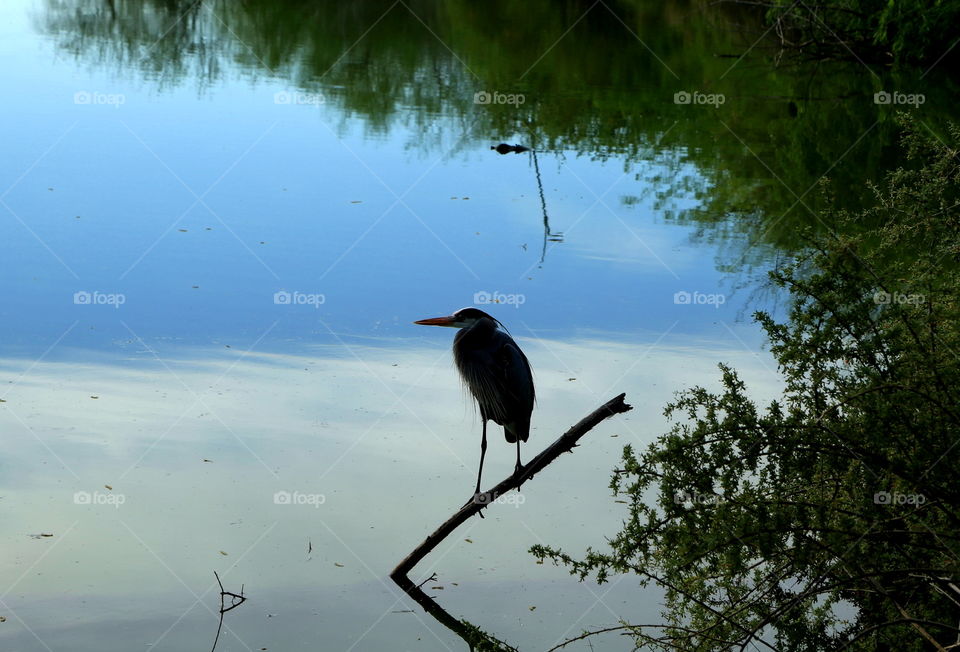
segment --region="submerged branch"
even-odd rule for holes
[[[243,595],[244,589],[242,584],[240,594],[233,593],[225,590],[217,572],[213,571],[220,587],[220,599],[219,622],[216,637],[211,652],[215,651],[223,625],[224,614],[229,611],[241,605],[247,598]],[[226,597],[230,597],[231,601],[230,605],[226,607],[225,600]]]

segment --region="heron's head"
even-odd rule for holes
[[[448,316],[431,318],[415,321],[414,323],[420,325],[442,326],[458,328],[470,328],[483,319],[489,320],[495,324],[499,324],[498,320],[481,310],[471,307],[467,307],[459,310]]]

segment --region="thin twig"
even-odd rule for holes
[[[211,652],[215,651],[223,625],[224,614],[229,611],[237,607],[248,599],[243,594],[245,585],[241,585],[241,591],[239,595],[225,590],[217,572],[213,571],[220,587],[220,615],[218,628]],[[225,604],[225,599],[228,595],[231,599],[231,603],[228,608]]]

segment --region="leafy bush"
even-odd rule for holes
[[[875,204],[864,212],[831,214],[826,221],[881,223],[876,231],[814,243],[808,256],[771,277],[793,297],[789,323],[777,323],[769,314],[757,313],[787,385],[782,398],[761,409],[751,400],[733,368],[722,367],[722,390],[715,394],[697,386],[681,394],[666,410],[673,428],[642,453],[625,447],[622,468],[613,474],[611,489],[629,504],[629,515],[605,551],[589,549],[581,560],[551,547],[534,546],[534,555],[567,565],[573,574],[605,581],[611,573],[635,573],[643,584],[654,583],[666,589],[665,622],[658,627],[623,625],[640,643],[657,649],[724,650],[754,645],[781,650],[919,650],[956,643],[960,632],[960,485],[954,477],[960,461],[960,286],[956,265],[960,262],[960,130],[952,129],[946,145],[921,127],[907,124],[903,143],[915,168],[893,171],[882,186],[874,188]]]
[[[875,61],[921,62],[934,63],[951,50],[957,41],[955,26],[960,18],[960,2],[949,0],[897,2],[885,0],[831,0],[821,3],[815,3],[775,0],[768,5],[767,17],[785,45],[814,58],[854,58]]]

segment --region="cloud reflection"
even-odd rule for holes
[[[8,440],[3,478],[7,554],[3,575],[8,584],[23,575],[6,601],[13,610],[23,606],[44,617],[31,623],[33,629],[57,628],[68,616],[35,600],[64,589],[97,594],[90,604],[131,598],[123,610],[99,614],[105,621],[148,618],[153,600],[170,606],[213,603],[212,572],[217,569],[228,584],[244,583],[253,598],[266,591],[329,591],[362,584],[386,610],[396,598],[381,581],[397,561],[470,496],[479,450],[479,423],[455,375],[446,338],[313,347],[302,355],[194,348],[162,352],[162,361],[72,353],[59,361],[1,360],[0,373],[12,382],[28,367],[30,372],[8,388],[0,414]],[[536,565],[525,551],[532,543],[551,542],[574,548],[602,544],[602,534],[614,531],[622,515],[605,485],[625,443],[647,443],[666,430],[661,408],[676,390],[717,377],[716,362],[731,362],[761,398],[777,389],[769,369],[752,354],[717,342],[646,334],[631,342],[598,336],[571,341],[517,337],[533,364],[539,399],[523,458],[528,460],[598,404],[623,390],[635,408],[628,416],[600,426],[578,448],[523,488],[523,496],[489,509],[487,520],[471,523],[440,547],[418,573],[441,572],[440,584],[478,587],[514,582],[562,581],[565,571]],[[494,435],[487,458],[490,484],[512,472],[513,450]],[[477,593],[461,590],[455,601],[464,610],[474,609]],[[68,618],[99,619],[82,607]],[[75,493],[86,492],[92,500],[77,503]],[[31,533],[54,534],[43,541],[26,536]],[[267,610],[280,610],[292,604],[271,604]]]

